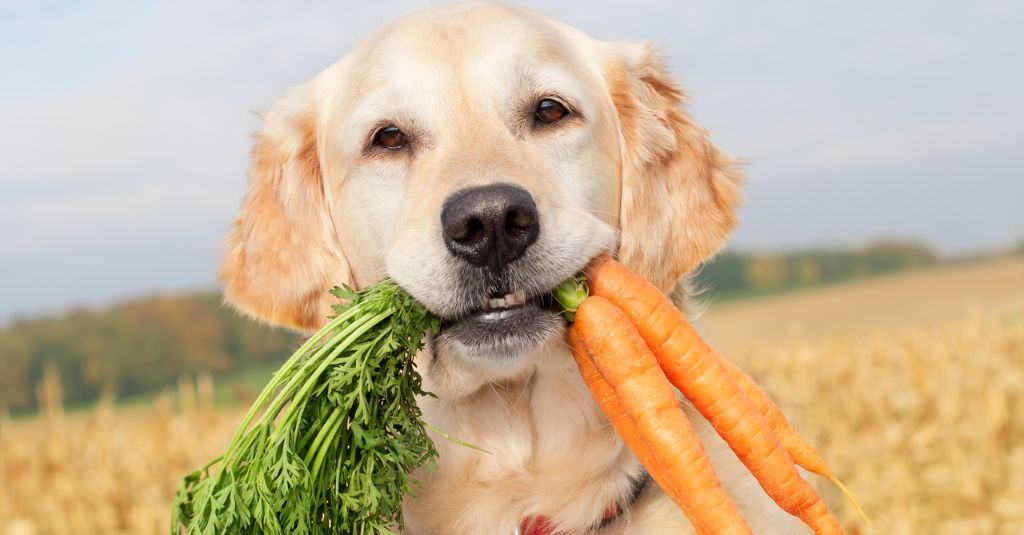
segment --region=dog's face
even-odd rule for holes
[[[355,278],[362,284],[388,274],[445,321],[438,344],[444,351],[490,368],[514,371],[523,361],[522,356],[557,332],[563,322],[555,311],[544,308],[541,298],[562,280],[579,271],[590,258],[613,244],[615,220],[603,220],[617,205],[617,145],[613,106],[600,89],[601,77],[585,67],[562,36],[542,26],[475,13],[470,23],[443,18],[402,25],[368,44],[355,68],[362,81],[351,102],[333,113],[343,128],[336,145],[349,177],[337,183],[335,215],[343,229],[363,226],[353,239],[354,251],[346,254]],[[509,29],[509,39],[498,42],[492,39],[499,23]]]
[[[385,30],[288,97],[266,116],[267,126],[256,138],[252,187],[231,236],[222,274],[229,302],[258,317],[308,331],[322,324],[330,310],[329,287],[342,283],[364,286],[389,275],[444,320],[435,349],[445,355],[446,366],[471,370],[485,382],[521,373],[534,349],[561,336],[564,324],[543,296],[606,249],[666,290],[721,244],[732,225],[739,194],[734,161],[714,148],[681,109],[681,94],[647,46],[595,42],[576,31],[518,9],[475,4],[410,17]]]

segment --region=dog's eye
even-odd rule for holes
[[[382,146],[388,149],[400,149],[408,143],[407,135],[395,126],[387,126],[377,131],[374,135],[372,144]]]
[[[564,105],[559,102],[552,99],[541,99],[538,103],[534,114],[537,120],[544,124],[551,124],[555,123],[569,115],[569,112]]]

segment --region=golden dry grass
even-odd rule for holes
[[[874,531],[864,528],[836,490],[820,485],[844,522],[854,532],[888,534],[1024,534],[1024,308],[1011,301],[1024,295],[1024,276],[992,291],[994,273],[1007,273],[1007,265],[983,269],[973,266],[939,274],[957,281],[953,296],[982,296],[967,300],[934,298],[928,285],[913,284],[914,275],[895,287],[883,280],[845,288],[847,297],[822,300],[813,294],[836,292],[839,288],[751,303],[747,318],[738,312],[744,305],[731,305],[728,316],[711,310],[704,326],[735,333],[749,349],[736,349],[730,355],[766,386],[859,497],[875,522]],[[63,533],[102,534],[166,534],[170,501],[179,477],[220,452],[241,416],[241,410],[213,411],[210,381],[203,380],[198,391],[186,380],[178,387],[179,411],[167,394],[152,407],[114,411],[107,402],[92,412],[65,416],[59,409],[59,389],[51,384],[40,389],[51,410],[36,419],[3,420],[0,435],[0,530],[11,535]],[[901,297],[877,313],[885,320],[860,319],[855,330],[840,329],[846,336],[823,338],[811,335],[759,345],[755,334],[740,335],[744,325],[798,318],[847,317],[851,303],[892,300],[894,292]],[[944,308],[940,318],[918,315],[914,294]],[[794,308],[789,299],[812,299],[811,309]],[[973,311],[965,312],[967,302],[975,303]],[[876,288],[874,297],[864,289]]]
[[[839,476],[852,488],[876,524],[875,533],[899,535],[1024,534],[1024,409],[1024,309],[1005,315],[987,315],[976,311],[960,322],[853,339],[834,338],[823,341],[798,341],[739,354],[737,360],[792,414],[795,425],[821,450]],[[844,524],[869,534],[839,493],[823,483],[827,501],[836,507]]]
[[[794,339],[818,339],[829,336],[860,336],[878,331],[890,332],[901,327],[952,322],[962,318],[966,310],[975,307],[997,315],[1024,308],[1024,254],[977,263],[945,266],[897,273],[890,276],[862,279],[808,291],[801,291],[767,298],[733,302],[712,306],[698,321],[701,332],[713,346],[730,355],[752,347],[781,343]]]
[[[52,534],[167,534],[169,529],[169,505],[181,476],[197,468],[221,452],[243,415],[242,408],[217,412],[212,407],[212,381],[201,380],[200,396],[188,381],[179,384],[178,392],[162,394],[152,406],[118,410],[110,402],[101,403],[95,411],[65,415],[52,407],[44,416],[29,419],[5,420],[1,437],[3,491],[0,495],[0,531],[9,535]],[[48,397],[44,384],[43,397]]]

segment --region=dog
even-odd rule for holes
[[[578,373],[566,341],[564,320],[540,298],[605,250],[685,305],[685,276],[720,249],[736,222],[741,180],[737,160],[717,148],[684,110],[684,94],[649,43],[600,42],[569,26],[517,7],[471,3],[437,8],[405,17],[378,33],[304,85],[294,88],[266,114],[253,149],[250,188],[229,236],[220,275],[227,302],[257,319],[309,333],[325,323],[334,301],[327,290],[342,282],[359,288],[390,276],[443,320],[442,328],[416,359],[426,389],[437,395],[418,400],[427,422],[490,453],[434,438],[439,454],[437,469],[416,474],[420,484],[404,503],[405,533],[416,535],[477,534],[693,534],[689,521],[649,478],[603,416]],[[756,534],[795,533],[794,519],[777,508],[702,417],[686,407],[721,480]]]

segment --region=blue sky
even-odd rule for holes
[[[370,31],[429,2],[93,1],[6,1],[0,7],[0,250],[0,324],[16,316],[44,313],[76,305],[99,305],[132,295],[213,287],[223,237],[243,195],[251,132],[259,125],[254,113],[336,60]],[[574,2],[524,2],[602,39],[656,39],[691,96],[691,111],[722,147],[748,160],[747,202],[731,246],[746,249],[788,248],[825,244],[858,244],[883,236],[920,238],[950,253],[1006,246],[1024,237],[1024,159],[1020,158],[1024,133],[1024,8],[1020,2],[844,2],[809,0],[778,2],[678,1]]]

